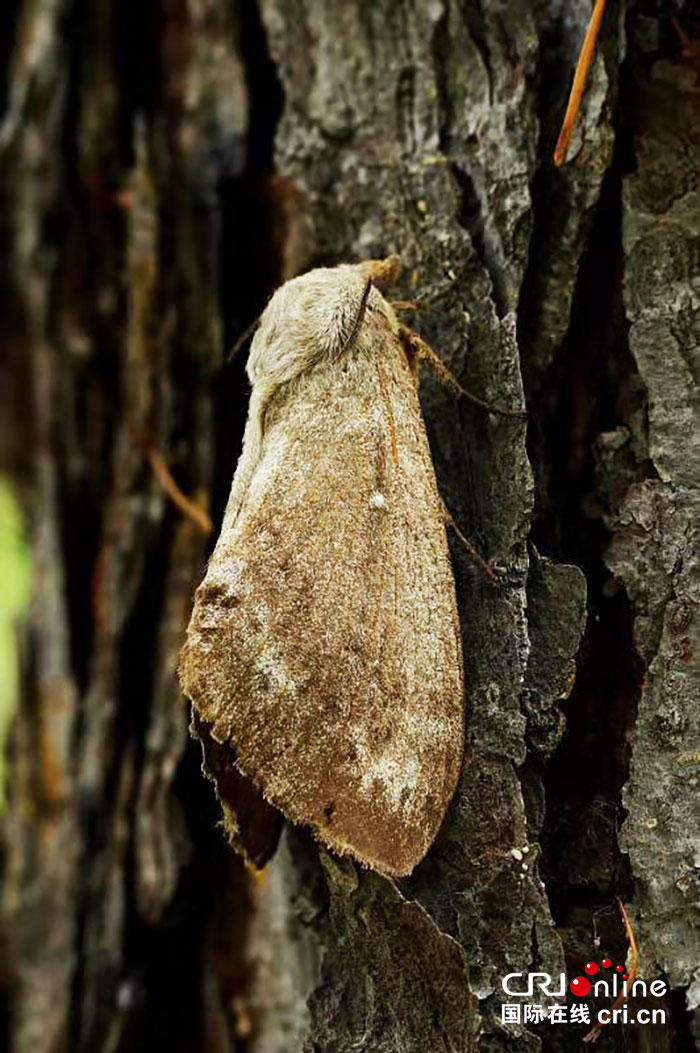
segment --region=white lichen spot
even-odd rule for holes
[[[386,510],[388,506],[385,498],[383,494],[379,492],[374,492],[368,501],[371,508],[381,510]]]
[[[495,682],[490,682],[485,689],[485,695],[488,712],[493,712],[500,708],[501,692],[499,685]]]
[[[511,853],[512,857],[517,861],[522,861],[523,855],[521,850],[517,848],[512,848]]]
[[[490,997],[494,994],[495,988],[491,987],[486,987],[484,988],[480,988],[473,990],[473,994],[477,997],[478,1000],[484,1000]]]

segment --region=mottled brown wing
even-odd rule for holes
[[[389,874],[407,874],[423,858],[439,827],[457,782],[463,747],[463,698],[461,649],[453,579],[438,493],[413,378],[397,338],[392,336],[376,349],[364,342],[341,360],[317,366],[296,381],[293,396],[275,399],[266,411],[260,456],[239,509],[230,509],[203,583],[198,590],[181,667],[184,688],[215,741],[230,744],[240,768],[293,821],[311,826],[327,845]]]

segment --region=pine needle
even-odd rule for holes
[[[605,0],[596,0],[595,6],[584,37],[562,126],[553,156],[554,162],[558,167],[565,161],[575,122],[580,109],[583,92],[587,81],[589,69],[592,61],[605,7]]]

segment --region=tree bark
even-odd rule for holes
[[[699,463],[696,437],[700,140],[697,131],[700,12],[694,4],[610,1],[568,162],[558,170],[550,160],[590,5],[589,0],[432,0],[428,2],[150,0],[129,9],[113,0],[20,0],[0,14],[0,270],[4,345],[0,447],[31,536],[35,592],[17,633],[21,688],[6,741],[8,798],[2,818],[0,1045],[14,1052],[143,1050],[338,1053],[575,1048],[587,1027],[502,1022],[503,976],[512,972],[579,975],[590,959],[632,963],[616,900],[624,899],[639,948],[638,976],[668,982],[665,1025],[604,1028],[600,1049],[692,1049],[691,1012],[700,1005],[700,940],[697,910],[699,725],[693,646],[697,634]],[[502,573],[495,590],[451,537],[465,656],[468,742],[460,784],[436,843],[410,879],[391,881],[323,851],[304,831],[287,826],[278,853],[257,880],[226,845],[177,683],[176,663],[195,588],[219,524],[240,447],[247,402],[243,355],[226,355],[281,281],[313,265],[391,254],[402,257],[401,298],[422,301],[413,323],[467,389],[498,406],[528,405],[528,425],[482,412],[422,376],[421,397],[441,492],[459,527]],[[182,492],[212,515],[213,534],[174,503],[162,481],[164,464]]]

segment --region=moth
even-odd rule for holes
[[[195,600],[180,664],[181,685],[193,704],[195,730],[204,744],[206,767],[215,780],[231,840],[256,862],[264,861],[276,839],[281,814],[310,828],[323,844],[387,875],[408,875],[424,857],[438,831],[457,784],[463,751],[464,711],[461,639],[444,516],[418,398],[419,337],[401,324],[383,293],[398,279],[399,259],[392,258],[316,269],[283,285],[270,300],[253,340],[247,370],[252,390],[243,446],[219,538]]]

